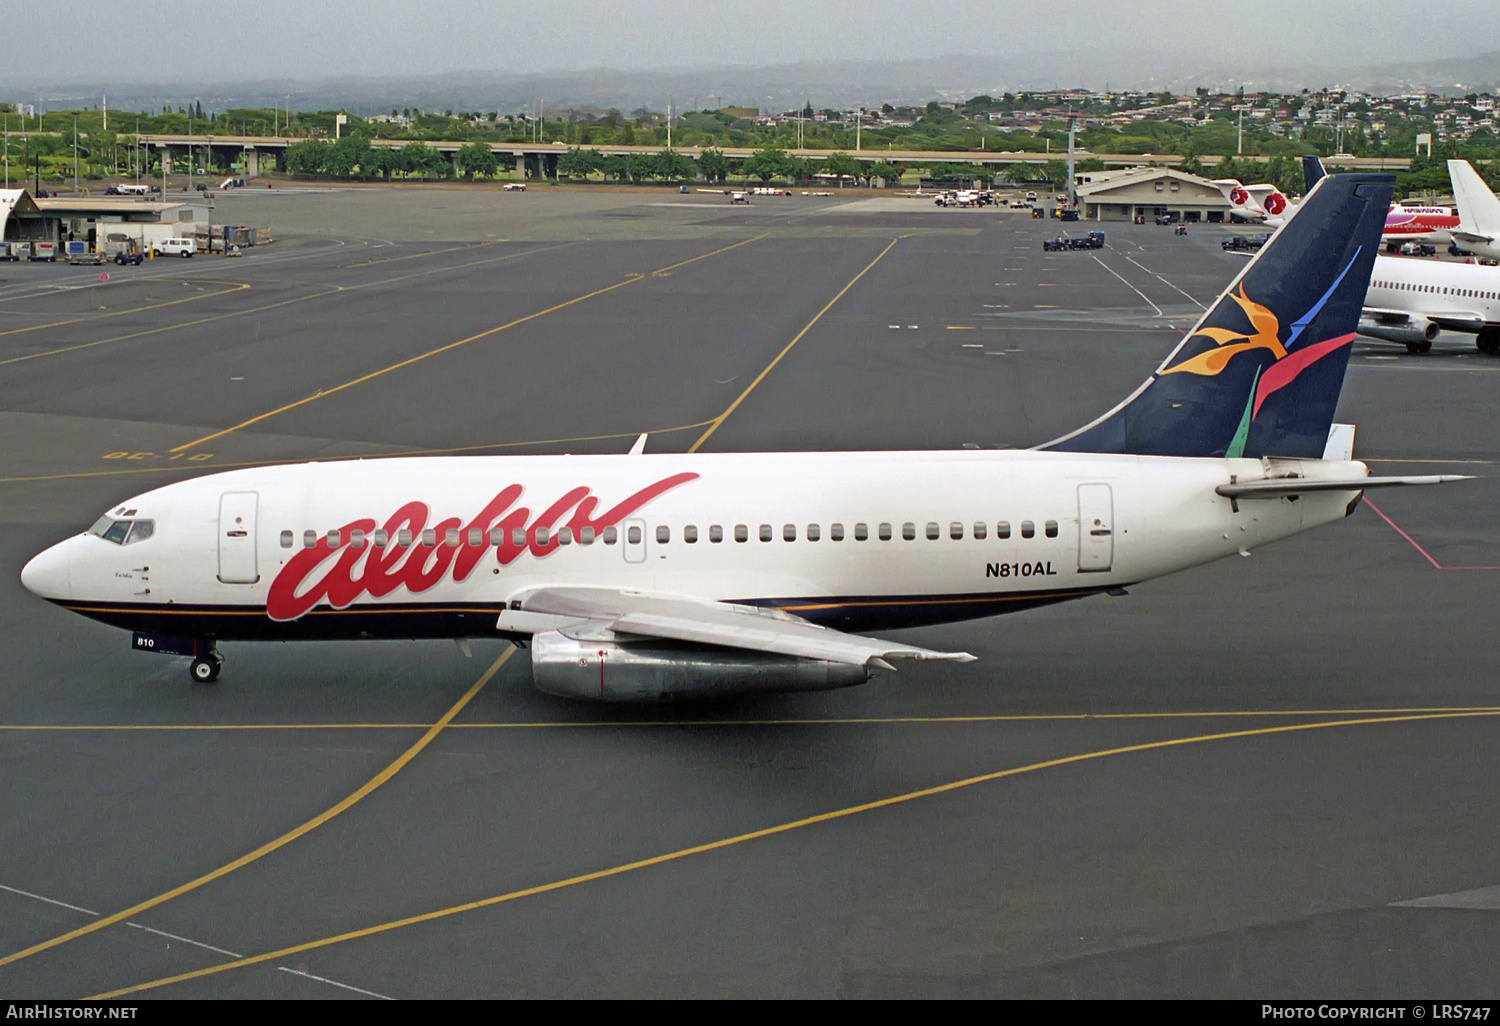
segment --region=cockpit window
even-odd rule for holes
[[[123,545],[145,540],[154,534],[154,520],[118,520],[108,514],[99,520],[89,529],[89,533],[114,543]]]

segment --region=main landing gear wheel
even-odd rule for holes
[[[205,656],[194,657],[190,666],[190,672],[193,682],[203,684],[212,683],[217,680],[222,667],[222,660],[216,652]]]
[[[1424,354],[1430,352],[1432,346],[1432,342],[1427,340],[1422,340],[1424,341],[1406,344],[1410,354]]]
[[[1493,328],[1485,328],[1478,332],[1476,338],[1476,347],[1480,352],[1492,355],[1500,354],[1500,330]]]

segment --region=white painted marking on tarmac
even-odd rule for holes
[[[93,916],[99,916],[98,912],[15,888],[0,884],[0,890],[31,898],[36,900]]]
[[[238,953],[152,928],[133,922],[126,922],[128,926],[169,939],[174,940],[230,957],[238,959],[245,957]]]
[[[984,343],[967,343],[962,345],[963,348],[984,348]]]
[[[909,330],[916,330],[919,326],[915,324],[912,324],[907,326]]]
[[[1096,256],[1092,257],[1107,271],[1123,283],[1143,299],[1155,312],[1157,316],[1165,316],[1160,308],[1149,299],[1146,295],[1116,272]]]
[[[1365,360],[1381,360],[1385,361],[1398,359],[1397,357],[1392,355],[1366,355]]]
[[[328,979],[309,973],[280,965],[279,970],[320,982],[369,996],[377,999],[390,1001],[395,999],[388,996]]]
[[[1416,899],[1391,903],[1391,907],[1416,908],[1442,908],[1480,910],[1500,910],[1500,885],[1483,888],[1435,895]]]
[[[899,324],[892,324],[887,326],[890,329],[897,330],[901,329]]]

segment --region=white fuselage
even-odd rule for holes
[[[1475,332],[1485,327],[1500,326],[1500,268],[1467,263],[1384,256],[1376,259],[1365,301],[1366,310],[1403,311],[1415,318],[1424,318],[1450,330]]]
[[[26,586],[67,607],[118,626],[159,633],[224,638],[473,636],[494,632],[494,616],[515,596],[539,585],[586,584],[770,605],[830,626],[873,630],[989,615],[1114,588],[1218,559],[1343,517],[1358,493],[1343,491],[1234,503],[1214,492],[1221,485],[1262,479],[1272,469],[1268,460],[1063,454],[1029,451],[416,458],[306,464],[220,473],[150,491],[111,511],[124,520],[153,520],[151,536],[129,545],[86,533],[56,545],[26,567]],[[1347,480],[1367,473],[1362,463],[1275,460],[1278,471]]]

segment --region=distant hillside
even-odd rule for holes
[[[1383,93],[1423,90],[1442,93],[1493,92],[1500,84],[1500,53],[1372,66],[1332,68],[1319,65],[1239,67],[1216,52],[1196,51],[1174,57],[1169,71],[1146,50],[1031,52],[1016,57],[959,56],[903,61],[839,61],[654,71],[601,69],[517,74],[481,72],[415,77],[318,78],[304,75],[233,83],[202,81],[147,83],[108,80],[45,82],[0,81],[0,98],[56,109],[97,105],[101,94],[108,96],[110,108],[155,110],[198,102],[212,112],[237,107],[289,106],[294,110],[345,109],[364,115],[413,106],[429,110],[478,110],[517,113],[541,101],[554,110],[581,107],[664,110],[670,95],[679,110],[735,105],[782,111],[810,101],[817,106],[921,102],[1029,89],[1080,88],[1190,91],[1198,85],[1229,92],[1238,87],[1284,92],[1338,85]]]

